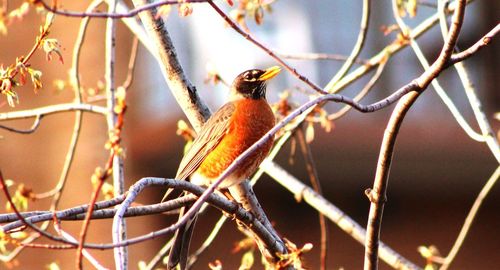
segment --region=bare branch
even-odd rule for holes
[[[313,187],[314,191],[321,195],[322,193],[321,185],[315,163],[312,153],[311,148],[306,140],[306,137],[304,133],[304,125],[303,125],[297,129],[295,133],[299,143],[302,153],[306,162],[306,169],[308,173],[310,182]],[[321,213],[319,213],[319,220],[321,235],[320,242],[321,246],[320,255],[320,270],[327,270],[327,254],[329,234],[328,225],[326,222],[325,216]]]
[[[375,73],[365,86],[361,90],[353,99],[354,101],[358,102],[372,90],[376,83],[380,78],[388,61],[388,57],[385,61],[381,61]],[[336,120],[340,118],[346,114],[346,113],[352,109],[352,107],[348,105],[346,105],[336,112],[329,115],[328,114],[328,119],[331,120]]]
[[[211,0],[206,0],[210,5],[217,13],[220,16],[225,20],[228,25],[245,38],[267,53],[287,70],[297,78],[305,83],[309,86],[314,90],[321,94],[326,94],[327,92],[322,89],[297,71],[296,69],[289,65],[283,60],[275,53],[261,43],[255,39],[248,33],[242,29],[226,14]]]
[[[274,237],[258,219],[237,204],[226,199],[216,194],[209,194],[206,201],[223,211],[232,215],[254,231],[262,239],[266,239],[266,244],[274,248]],[[175,189],[184,190],[188,191],[198,196],[207,193],[204,189],[187,181],[179,181],[172,179],[150,178],[143,178],[135,183],[130,189],[129,193],[138,193],[146,187],[154,185],[160,185]],[[117,243],[102,244],[88,243],[83,244],[84,248],[95,249],[111,249],[122,246],[143,242],[173,232],[185,221],[181,221],[166,228],[133,238]],[[31,244],[27,246],[38,248],[65,249],[77,248],[78,243],[55,236],[51,236],[51,240],[67,243],[67,245],[51,245],[41,244],[43,245]],[[20,212],[17,216],[23,223],[33,228],[34,226],[30,221],[27,221]],[[123,200],[125,195],[115,198]],[[102,202],[108,204],[111,202]],[[179,207],[178,203],[175,207]],[[94,208],[98,206],[97,203]]]
[[[261,166],[264,171],[276,181],[292,193],[296,198],[300,198],[316,210],[323,214],[345,232],[361,244],[364,244],[366,237],[366,230],[346,214],[322,196],[309,187],[303,184],[303,182],[297,179],[282,168],[277,164],[266,159]],[[381,241],[380,245],[379,254],[380,258],[392,267],[396,269],[420,269],[419,267],[412,263],[383,243]]]
[[[317,53],[291,53],[277,52],[277,55],[281,57],[282,58],[296,60],[326,60],[341,61],[345,61],[350,57],[348,56],[335,54]],[[364,59],[355,59],[354,63],[363,65],[368,63],[368,60]]]
[[[450,59],[447,64],[452,65],[458,62],[460,62],[468,58],[476,53],[492,42],[494,37],[500,32],[500,24],[498,24],[478,41],[473,45],[467,49],[461,52],[452,55]]]
[[[487,196],[491,189],[496,183],[500,176],[500,167],[497,168],[488,180],[481,190],[473,204],[468,214],[457,238],[454,244],[449,253],[445,258],[444,262],[439,269],[444,270],[448,269],[461,247],[476,216],[481,206],[483,201]]]
[[[68,17],[85,18],[90,18],[113,19],[120,19],[133,17],[137,15],[142,12],[148,11],[154,9],[164,5],[179,5],[179,0],[168,0],[158,1],[154,3],[146,4],[140,6],[134,9],[127,12],[122,13],[110,12],[106,13],[100,12],[92,12],[88,11],[84,12],[78,12],[72,11],[62,10],[52,7],[43,0],[37,0],[36,3],[41,4],[43,8],[55,14],[64,16]],[[206,0],[183,0],[183,2],[188,3],[203,3],[208,1]]]
[[[152,8],[140,14],[140,18],[144,25],[149,36],[157,50],[155,54],[161,61],[162,65],[161,70],[164,77],[171,91],[195,130],[198,130],[204,122],[210,116],[210,111],[206,105],[199,97],[196,89],[187,78],[177,58],[176,52],[165,25],[161,18],[156,18],[156,9]],[[139,6],[151,3],[151,0],[133,0],[134,6]]]
[[[360,53],[364,45],[365,39],[368,31],[368,27],[370,16],[371,10],[370,6],[371,4],[371,0],[363,0],[363,9],[361,21],[360,28],[356,43],[349,57],[339,70],[325,87],[327,89],[333,89],[334,85],[340,81],[346,74],[352,66],[354,62]]]
[[[57,113],[66,112],[76,111],[89,112],[104,115],[106,114],[106,109],[100,106],[88,104],[66,103],[61,104],[53,105],[43,107],[35,108],[35,109],[15,111],[10,112],[0,113],[0,121],[7,120],[21,119],[30,118],[48,115]]]
[[[124,214],[124,217],[133,217],[157,214],[175,214],[179,211],[173,211],[196,200],[196,195],[187,195],[162,203],[143,206],[136,206],[128,208]],[[24,217],[26,221],[34,224],[39,222],[48,221],[52,219],[54,215],[58,220],[71,221],[84,220],[88,209],[88,204],[87,204],[67,209],[56,211],[41,211],[21,212],[20,214]],[[117,211],[116,209],[104,209],[120,204],[125,198],[125,194],[111,199],[98,202],[97,201],[91,216],[91,219],[109,219],[113,218]],[[8,223],[0,227],[7,232],[16,230],[26,225],[17,216],[16,214],[0,214],[0,223]]]
[[[404,117],[421,92],[426,89],[430,82],[442,72],[453,51],[462,25],[466,4],[466,0],[459,0],[452,19],[452,26],[439,56],[436,61],[415,81],[422,91],[412,92],[400,100],[393,112],[385,131],[379,156],[373,189],[367,191],[367,195],[371,202],[367,228],[367,236],[365,244],[365,253],[364,270],[378,269],[378,250],[383,209],[386,199],[386,193],[391,162],[398,132]]]
[[[18,129],[2,125],[0,125],[0,129],[4,129],[8,131],[17,133],[22,134],[31,134],[36,131],[36,130],[40,125],[42,117],[41,115],[37,115],[34,122],[30,128],[25,130]]]

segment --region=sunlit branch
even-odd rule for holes
[[[364,270],[378,269],[378,256],[383,209],[385,204],[390,168],[392,160],[394,148],[399,130],[406,114],[418,97],[421,92],[426,89],[433,79],[437,77],[445,67],[446,63],[452,54],[458,38],[463,21],[466,3],[466,0],[457,0],[457,5],[452,18],[452,25],[438,58],[434,62],[420,77],[415,80],[422,91],[411,92],[400,100],[396,106],[393,112],[385,130],[379,155],[373,189],[367,190],[366,194],[370,201],[370,208],[367,226],[367,235],[365,245],[365,251]]]
[[[145,4],[140,6],[127,12],[122,13],[110,12],[92,12],[88,11],[84,12],[80,12],[64,10],[52,7],[43,0],[35,0],[36,4],[40,4],[46,10],[58,15],[69,17],[84,18],[89,17],[94,18],[109,19],[120,19],[133,17],[137,15],[142,12],[157,8],[164,5],[178,5],[180,1],[176,0],[166,0],[154,2],[155,3]],[[202,3],[207,2],[207,0],[183,0],[182,3]]]

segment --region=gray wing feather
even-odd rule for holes
[[[190,176],[193,172],[197,170],[199,166],[209,153],[218,145],[229,128],[229,119],[233,113],[236,106],[232,103],[227,103],[209,118],[202,128],[199,134],[194,141],[191,147],[185,155],[180,163],[175,180],[184,180]]]

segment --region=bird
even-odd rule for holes
[[[275,116],[266,98],[267,82],[281,72],[280,66],[274,66],[264,70],[258,69],[247,70],[237,75],[231,85],[230,90],[229,101],[221,107],[205,122],[191,146],[182,159],[175,178],[177,180],[188,180],[197,185],[207,186],[214,182],[225,169],[231,165],[236,158],[275,126]],[[273,139],[270,139],[252,153],[229,175],[223,181],[217,188],[223,190],[248,179],[255,171],[268,154],[273,144]],[[176,231],[168,259],[167,269],[174,269],[178,264],[181,270],[186,268],[190,241],[196,219],[196,215]],[[179,220],[187,209],[181,208]]]

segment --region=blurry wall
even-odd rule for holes
[[[470,140],[458,126],[432,88],[427,90],[412,108],[402,128],[396,147],[383,223],[382,240],[414,262],[424,263],[415,250],[420,245],[436,244],[444,254],[450,248],[475,197],[497,164],[486,146]],[[184,118],[164,82],[157,65],[147,51],[140,47],[134,83],[129,93],[123,140],[126,151],[125,172],[128,185],[145,176],[173,177],[181,157],[184,141],[175,134],[177,120]],[[375,113],[363,114],[353,111],[336,122],[333,132],[323,133],[319,127],[312,148],[326,197],[361,224],[365,224],[369,206],[364,194],[365,188],[371,187],[383,132],[392,107]],[[275,64],[268,56],[226,26],[215,13],[203,5],[194,5],[194,15],[179,19],[174,8],[167,22],[181,62],[189,76],[213,111],[225,101],[227,89],[222,85],[213,86],[204,83],[208,63],[218,69],[225,80],[229,81],[242,70],[254,67],[267,67]],[[318,52],[348,54],[356,40],[361,10],[361,1],[277,1],[261,28],[249,21],[250,27],[257,38],[272,49],[282,52]],[[19,135],[0,130],[0,166],[5,177],[32,186],[35,192],[48,191],[57,182],[67,149],[74,117],[72,112],[44,117],[40,127],[33,135]],[[312,241],[316,248],[305,256],[311,269],[317,269],[319,242],[319,230],[316,213],[305,204],[296,202],[292,196],[265,175],[256,188],[257,195],[279,231],[299,245]],[[51,33],[63,46],[64,66],[55,61],[47,62],[42,52],[34,55],[32,66],[43,70],[44,88],[35,95],[29,85],[19,89],[20,103],[13,109],[0,100],[0,113],[72,101],[71,90],[56,92],[50,81],[66,78],[79,19],[57,17]],[[90,178],[96,166],[103,166],[108,154],[104,148],[107,134],[104,120],[100,116],[85,114],[80,142],[60,208],[87,203],[92,189]],[[500,201],[499,189],[495,187],[483,206],[468,238],[454,265],[458,269],[492,269],[499,264],[500,237],[493,233],[500,225],[500,219],[495,207]],[[465,62],[488,117],[499,110],[498,71],[500,46],[494,41],[490,46]],[[382,98],[420,74],[422,69],[410,49],[406,49],[393,57],[373,92],[363,102],[368,103]],[[84,87],[95,87],[98,80],[103,80],[103,41],[105,21],[92,19],[82,55],[81,75]],[[23,22],[9,26],[9,35],[0,37],[0,63],[6,66],[31,49],[41,21],[32,12]],[[473,2],[467,9],[465,22],[458,46],[466,49],[498,22],[495,11],[500,9],[498,1]],[[335,268],[359,269],[362,264],[363,248],[331,224],[330,267]],[[360,58],[368,58],[394,39],[394,34],[384,37],[378,30],[381,26],[393,23],[387,1],[382,5],[372,4],[372,16],[369,35]],[[231,222],[224,227],[224,239],[216,242],[202,258],[196,269],[204,269],[207,262],[221,258],[226,269],[232,269],[239,263],[240,254],[227,258],[232,247],[227,241],[237,241],[243,237]],[[38,269],[52,261],[58,261],[64,269],[73,269],[74,251],[27,250],[19,258],[22,264],[20,269]],[[342,63],[297,61],[290,61],[295,68],[319,85],[325,85]],[[455,72],[450,69],[442,74],[440,81],[470,123],[475,121]],[[131,33],[119,23],[117,45],[117,82],[124,81],[131,44]],[[157,216],[135,218],[128,220],[130,235],[136,235],[164,227],[175,220]],[[420,44],[430,62],[438,54],[442,43],[441,33],[436,27],[420,39]],[[296,154],[294,166],[289,164],[290,148],[286,146],[276,161],[305,182],[307,177],[300,154]],[[131,247],[131,261],[149,260],[165,239],[160,239]],[[284,71],[270,86],[269,100],[275,103],[281,90],[302,84]],[[88,240],[93,242],[110,241],[110,221],[94,221],[91,226]],[[210,211],[200,220],[193,247],[201,241],[218,216],[217,211]],[[163,190],[147,190],[139,202],[152,203],[160,200]],[[94,251],[95,256],[107,266],[112,268],[112,251]],[[63,1],[66,9],[84,10],[88,1]],[[416,19],[406,20],[412,26],[434,11],[422,6]],[[75,235],[79,233],[80,222],[65,222],[62,227]],[[19,128],[30,127],[32,119],[0,123]],[[366,78],[346,89],[345,94],[351,96],[366,83]],[[50,201],[42,200],[32,204],[33,209],[47,209]],[[292,96],[296,102],[304,102],[303,94],[297,93]],[[498,122],[491,121],[495,131],[500,129]],[[336,110],[339,105],[327,105],[330,111]]]

